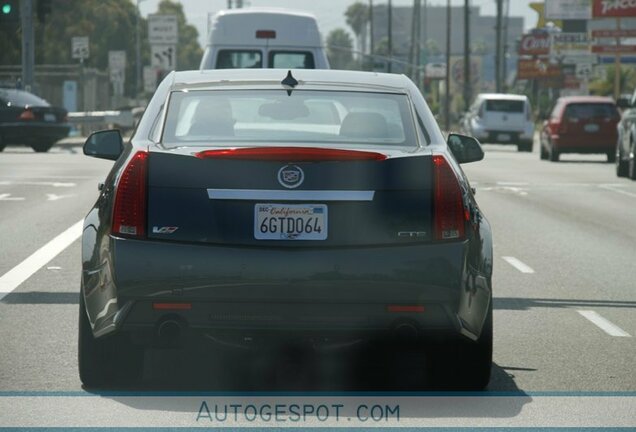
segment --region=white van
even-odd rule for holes
[[[517,146],[518,151],[531,152],[533,147],[534,129],[534,122],[532,116],[532,109],[528,97],[524,95],[502,94],[489,94],[483,93],[478,95],[475,101],[462,120],[462,127],[465,133],[469,134],[486,143],[509,144]]]
[[[325,53],[315,17],[311,14],[271,8],[247,8],[220,11],[213,18],[207,45],[199,69],[255,68],[314,69],[329,69],[329,64]]]

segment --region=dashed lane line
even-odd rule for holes
[[[596,312],[591,310],[578,310],[577,312],[584,317],[608,334],[615,337],[631,337],[631,335],[622,329],[600,315]]]
[[[14,290],[38,270],[45,265],[79,238],[82,232],[83,219],[76,223],[43,246],[19,264],[0,277],[0,300],[5,296]]]
[[[607,190],[627,196],[629,196],[633,198],[636,198],[636,193],[634,193],[626,191],[619,189],[614,185],[600,185],[597,187]]]
[[[522,273],[529,274],[535,273],[535,271],[529,266],[518,259],[514,257],[508,256],[503,256],[502,258],[512,266]]]

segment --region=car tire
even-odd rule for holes
[[[532,152],[533,144],[533,142],[531,141],[521,141],[517,146],[518,151],[521,152]]]
[[[628,172],[627,174],[628,178],[632,180],[636,180],[636,158],[630,158],[628,164]]]
[[[94,338],[86,311],[83,292],[80,292],[79,309],[78,340],[78,366],[80,379],[84,386],[91,388],[115,384],[133,384],[140,380],[142,375],[144,352],[143,348],[133,345],[126,334],[120,334],[98,338]]]
[[[620,145],[617,146],[615,161],[616,167],[616,173],[617,177],[626,177],[628,174],[629,167],[628,162],[623,160],[621,151],[620,150]]]
[[[477,341],[460,341],[453,346],[445,348],[444,353],[437,360],[437,379],[443,379],[437,384],[443,390],[478,391],[482,390],[488,385],[491,376],[493,352],[493,321],[492,298],[480,336]]]
[[[616,152],[614,151],[609,151],[611,152],[607,152],[607,162],[610,163],[615,163],[616,161]]]
[[[4,142],[3,138],[0,134],[0,151],[1,153],[4,149],[6,145]]]
[[[31,147],[35,152],[40,153],[48,152],[53,145],[55,143],[47,142],[41,142],[43,143],[39,143],[31,144]]]
[[[548,156],[548,157],[551,162],[557,162],[559,161],[560,153],[555,149],[553,145],[551,145],[549,149]]]

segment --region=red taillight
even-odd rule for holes
[[[352,150],[305,147],[258,147],[256,148],[239,148],[212,150],[208,150],[196,153],[195,156],[201,159],[206,159],[210,158],[221,159],[262,160],[289,162],[316,161],[353,161],[372,160],[379,161],[387,159],[386,155],[380,153]]]
[[[272,30],[257,30],[255,35],[257,39],[275,39],[276,37],[276,31]]]
[[[146,214],[146,189],[147,163],[148,153],[139,151],[129,161],[121,176],[117,185],[113,215],[112,232],[115,235],[119,235],[139,238],[145,236]]]
[[[35,120],[35,116],[33,112],[29,109],[25,109],[19,116],[18,119],[28,121]]]
[[[436,240],[456,240],[464,238],[465,230],[465,222],[469,219],[469,215],[464,207],[463,196],[460,185],[455,173],[445,158],[441,155],[433,155],[433,162],[434,194],[434,236]]]
[[[156,310],[164,310],[162,311],[169,310],[191,310],[193,304],[189,303],[160,303],[156,302],[154,303],[153,304],[153,309]]]
[[[425,312],[424,306],[420,305],[388,305],[386,310],[390,313],[421,313]]]

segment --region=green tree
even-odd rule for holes
[[[198,69],[200,64],[203,52],[201,47],[198,42],[198,32],[194,26],[187,23],[183,9],[182,3],[176,3],[170,0],[162,0],[158,7],[158,14],[173,14],[177,16],[178,28],[177,67],[178,70],[183,70]]]
[[[591,82],[589,86],[590,92],[593,94],[603,96],[614,96],[615,66],[611,65],[606,67],[606,73],[604,79],[596,79]],[[623,92],[627,90],[629,93],[636,85],[636,73],[631,66],[622,66],[620,72],[620,87]]]
[[[126,80],[126,93],[131,94],[135,81],[135,26],[137,15],[135,5],[129,0],[54,0],[51,13],[42,24],[35,20],[35,60],[36,66],[43,64],[73,64],[79,62],[71,56],[71,39],[76,36],[89,36],[89,58],[84,61],[85,66],[105,70],[108,66],[108,50],[122,50],[126,52],[127,61]],[[0,64],[21,65],[21,31],[17,28],[4,27],[0,28]],[[147,26],[144,19],[140,21],[142,40],[142,53],[149,57],[145,34]]]
[[[327,48],[327,54],[330,64],[333,69],[346,69],[351,68],[353,61],[352,52],[353,42],[351,36],[343,28],[338,28],[333,30],[328,34],[326,42]]]
[[[358,2],[351,4],[345,11],[346,22],[351,28],[356,38],[358,46],[358,50],[364,52],[366,51],[366,35],[367,37],[366,27],[369,20],[369,10],[368,5],[358,1]]]

